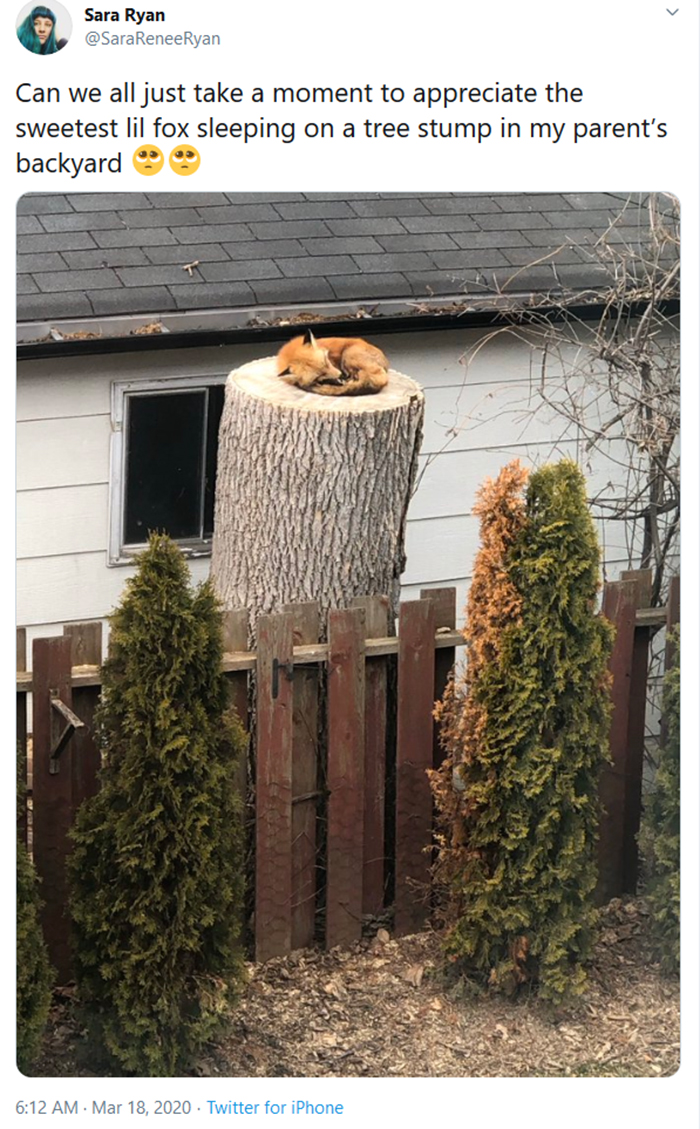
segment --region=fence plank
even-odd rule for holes
[[[71,977],[72,965],[69,941],[69,924],[65,908],[67,904],[67,884],[65,866],[69,848],[68,833],[72,819],[72,751],[70,742],[61,755],[58,773],[50,774],[50,751],[56,731],[50,700],[52,694],[57,695],[68,706],[72,706],[71,675],[71,639],[67,636],[33,640],[33,849],[36,868],[42,882],[41,895],[44,903],[41,918],[50,959],[57,971],[59,983],[66,983]]]
[[[445,588],[425,589],[420,590],[420,599],[429,599],[433,603],[435,614],[435,628],[437,633],[446,633],[456,628],[456,587]],[[443,697],[447,682],[455,663],[456,651],[455,647],[444,647],[435,650],[435,671],[434,696],[437,701]],[[433,721],[433,767],[437,769],[442,764],[445,755],[440,743],[440,728],[438,723]]]
[[[329,611],[328,620],[329,656],[328,683],[328,756],[327,779],[329,793],[328,816],[326,917],[326,944],[328,948],[338,945],[349,945],[360,937],[362,912],[364,787],[364,611],[353,609]]]
[[[648,663],[650,638],[650,627],[636,623],[635,627],[632,659],[628,729],[628,754],[626,786],[623,853],[624,859],[623,888],[626,893],[635,894],[639,875],[639,857],[638,836],[640,827],[642,807],[642,788],[646,723]],[[652,591],[652,569],[621,572],[621,580],[635,582],[637,586],[636,609],[650,606]]]
[[[256,959],[262,961],[288,953],[291,947],[292,872],[291,867],[292,839],[292,801],[293,683],[287,676],[285,667],[292,662],[293,624],[291,614],[260,617],[258,621],[256,798],[256,868],[255,937]]]
[[[74,814],[83,801],[97,792],[99,784],[100,752],[95,739],[94,724],[94,714],[100,699],[100,686],[73,687],[73,710],[85,725],[84,729],[76,731],[72,739],[72,806]],[[63,626],[64,635],[71,639],[71,666],[102,665],[102,624],[99,620]]]
[[[601,904],[624,893],[625,859],[625,816],[627,793],[629,720],[630,716],[630,695],[634,644],[636,603],[638,598],[638,587],[635,581],[619,581],[605,584],[602,613],[615,625],[615,638],[610,663],[612,678],[612,717],[610,733],[610,749],[611,763],[605,766],[601,774],[599,792],[603,810],[600,827],[599,848],[599,879],[595,897]]]
[[[674,659],[675,645],[669,637],[669,633],[680,621],[680,600],[681,596],[680,587],[680,576],[677,575],[671,578],[667,603],[666,616],[666,635],[665,668],[668,669],[673,663]]]
[[[429,911],[430,862],[425,848],[432,843],[432,798],[426,770],[433,766],[433,733],[435,610],[431,600],[418,600],[400,605],[399,633],[396,800],[396,864],[395,931],[399,935],[415,932],[423,926]]]
[[[225,654],[246,651],[248,640],[248,610],[239,608],[225,611],[223,617],[223,645]],[[245,669],[227,672],[228,701],[230,705],[234,707],[243,725],[247,728],[248,716],[248,673]]]
[[[665,612],[665,626],[666,630],[664,660],[664,672],[668,671],[674,663],[677,644],[671,633],[673,628],[680,623],[680,575],[671,578]],[[662,709],[659,730],[659,743],[662,748],[666,745],[668,737],[667,719]]]
[[[253,843],[255,820],[254,804],[252,794],[248,792],[248,776],[249,750],[247,741],[233,772],[234,790],[240,798],[244,832],[243,850],[245,859],[255,852]],[[246,650],[248,643],[248,609],[225,609],[222,616],[222,637],[224,654]],[[248,704],[248,673],[245,669],[226,673],[226,695],[228,708],[234,710],[247,733],[249,729]],[[240,933],[243,938],[246,934],[245,924],[254,907],[253,892],[246,888],[243,904],[240,909]]]
[[[28,776],[27,751],[27,693],[18,691],[16,695],[16,716],[17,766],[18,777],[22,787],[28,790],[29,785]],[[16,655],[17,671],[26,671],[26,628],[17,628],[16,637]],[[28,824],[27,815],[27,798],[26,793],[22,799],[21,807],[18,811],[18,821],[17,830],[20,841],[27,845]]]
[[[248,609],[229,609],[224,612],[222,628],[224,652],[229,653],[246,650],[248,638]],[[226,679],[228,705],[234,709],[244,728],[248,731],[249,727],[248,708],[248,672],[244,670],[227,672]],[[244,806],[247,798],[248,764],[245,750],[236,768],[235,786]]]
[[[294,708],[293,718],[292,793],[293,798],[292,821],[292,949],[309,946],[313,943],[315,930],[316,866],[316,824],[318,777],[317,773],[319,672],[316,666],[295,666],[293,685]],[[294,645],[317,643],[319,638],[319,609],[315,602],[284,606],[284,610],[292,615]]]
[[[364,914],[376,915],[382,912],[384,901],[385,877],[385,803],[386,769],[387,691],[387,661],[385,657],[367,658],[365,664],[365,718],[364,733],[365,749],[363,843],[363,889],[362,908]],[[386,637],[388,627],[389,601],[386,595],[354,598],[351,606],[364,609],[365,617],[365,634],[367,639]]]

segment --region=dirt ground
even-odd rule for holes
[[[663,975],[650,956],[647,915],[642,901],[615,901],[605,909],[586,994],[573,1008],[556,1010],[532,996],[514,1000],[471,994],[460,984],[443,979],[439,937],[431,931],[396,940],[383,928],[345,952],[300,950],[287,957],[249,966],[250,980],[224,1038],[203,1053],[192,1075],[211,1077],[465,1076],[472,1077],[599,1076],[669,1076],[677,1070],[680,1058],[679,987],[678,980]],[[85,1067],[84,1039],[73,1014],[73,994],[70,988],[57,991],[37,1075],[88,1076],[96,1073]]]

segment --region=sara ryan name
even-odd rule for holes
[[[165,22],[165,16],[164,11],[141,11],[131,7],[124,9],[123,18],[125,22],[132,22],[139,25],[145,22]],[[121,22],[122,17],[118,11],[109,11],[98,10],[91,7],[84,10],[84,17],[86,22]]]

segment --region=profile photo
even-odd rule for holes
[[[17,18],[16,30],[19,41],[30,53],[41,55],[56,54],[68,44],[72,26],[71,19],[63,5],[52,2],[50,7],[42,4],[26,5],[22,8]]]

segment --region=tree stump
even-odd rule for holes
[[[314,601],[320,605],[322,631],[329,608],[346,608],[356,596],[388,595],[392,614],[397,613],[401,573],[405,565],[404,543],[408,505],[415,480],[425,403],[419,384],[392,370],[387,387],[375,395],[326,397],[288,385],[277,377],[274,357],[244,365],[229,375],[220,430],[212,566],[213,583],[225,608],[248,607],[252,638],[258,616],[279,610],[285,604]]]

